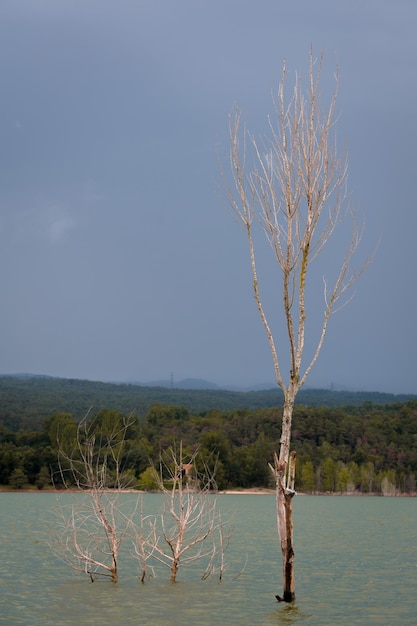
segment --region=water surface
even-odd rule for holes
[[[0,621],[6,624],[49,625],[145,624],[151,626],[161,626],[177,624],[207,626],[226,624],[243,626],[292,624],[323,625],[347,624],[392,625],[417,623],[415,596],[417,588],[417,498],[297,496],[294,501],[296,568],[296,602],[292,605],[278,604],[274,594],[282,592],[280,559],[275,521],[275,501],[272,495],[219,495],[218,503],[224,515],[233,515],[233,532],[226,556],[228,567],[222,581],[212,578],[204,582],[199,578],[201,571],[187,570],[180,571],[178,584],[170,584],[168,570],[158,570],[158,576],[142,585],[138,580],[138,564],[130,557],[128,545],[120,565],[120,582],[116,585],[106,581],[91,583],[88,578],[71,570],[53,556],[48,547],[48,531],[56,501],[54,493],[0,493]],[[150,510],[159,508],[160,496],[146,495],[143,504]]]

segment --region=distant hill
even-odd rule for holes
[[[161,387],[175,389],[197,389],[201,390],[210,389],[221,389],[218,385],[212,382],[203,379],[193,378],[188,378],[180,381],[166,380],[151,381],[146,383],[140,382],[131,382],[131,384],[148,387]]]
[[[276,388],[276,384],[273,382],[264,383],[246,386],[230,385],[220,385],[204,379],[194,378],[189,378],[178,381],[164,379],[155,381],[140,382],[134,381],[129,381],[129,384],[132,384],[147,387],[164,387],[174,389],[197,389],[201,390],[210,389],[244,392],[266,390]]]
[[[51,379],[55,378],[55,377],[47,375],[42,374],[22,373],[14,373],[12,374],[0,374],[0,378],[14,378],[22,380],[25,380],[34,378]]]

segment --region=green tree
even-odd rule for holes
[[[397,486],[397,480],[396,473],[395,469],[390,469],[381,473],[378,477],[378,481],[380,484],[380,489],[383,495],[386,496],[396,495],[398,493]]]
[[[124,454],[122,460],[122,466],[134,470],[136,477],[139,477],[141,473],[145,471],[149,465],[150,460],[154,458],[155,453],[152,445],[147,438],[141,437],[138,439],[134,439],[126,440]]]
[[[376,478],[375,473],[374,466],[372,462],[368,462],[360,467],[361,473],[361,491],[366,493],[369,492],[373,492],[375,488],[376,484]]]
[[[358,464],[353,461],[351,461],[347,466],[350,474],[354,489],[360,489],[361,483],[361,471],[358,465]]]
[[[268,486],[271,481],[271,476],[266,463],[265,460],[272,459],[272,453],[273,447],[270,441],[265,435],[263,431],[261,431],[258,436],[255,443],[250,448],[252,460],[252,474],[254,483],[258,486]]]
[[[221,462],[227,466],[231,453],[231,447],[228,438],[219,430],[213,430],[203,433],[200,439],[200,443],[201,451],[207,450],[206,451],[216,456]]]
[[[189,410],[182,406],[159,404],[154,404],[149,410],[146,416],[146,422],[154,426],[159,425],[165,425],[169,422],[181,421],[189,419],[190,415]]]
[[[0,483],[5,485],[9,484],[11,474],[18,465],[20,460],[17,447],[14,443],[10,442],[4,442],[0,444]]]
[[[313,463],[308,459],[301,467],[301,473],[302,489],[306,491],[315,491],[316,487],[315,475]]]
[[[27,486],[28,482],[27,476],[22,467],[16,467],[12,472],[10,476],[10,480],[9,482],[11,487],[18,490],[22,489]]]
[[[47,486],[51,485],[51,476],[50,472],[46,466],[42,466],[36,478],[36,479],[35,483],[38,489],[41,490],[46,486]]]
[[[160,491],[160,482],[158,474],[153,466],[149,466],[140,474],[139,479],[139,489],[146,491]]]
[[[343,492],[347,492],[352,483],[350,472],[348,468],[345,464],[342,464],[338,471],[337,478],[337,489]]]
[[[331,458],[327,457],[322,464],[321,469],[321,474],[322,490],[330,492],[335,491],[336,487],[337,479],[337,465],[335,461]]]
[[[74,442],[76,433],[77,425],[71,414],[67,413],[55,413],[53,417],[45,419],[43,423],[43,431],[47,436],[52,447],[56,450],[59,446],[59,442],[66,443],[69,438],[70,440],[69,444]],[[70,432],[72,436],[68,436]]]

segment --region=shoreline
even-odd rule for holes
[[[417,492],[405,493],[401,492],[389,494],[385,494],[378,492],[372,492],[364,493],[356,491],[352,492],[299,492],[294,495],[303,496],[321,496],[332,497],[332,496],[355,497],[417,497]],[[85,493],[89,493],[89,490],[71,489],[41,489],[33,488],[17,489],[7,488],[7,486],[0,486],[0,493],[35,493],[42,494]],[[275,489],[261,488],[255,488],[251,489],[229,489],[221,490],[212,493],[215,495],[268,495],[275,496]],[[162,492],[138,490],[139,489],[126,489],[116,490],[108,489],[104,492],[111,493],[126,493],[142,495],[145,494],[158,494]]]

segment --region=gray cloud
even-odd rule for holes
[[[0,275],[4,304],[0,309],[0,372],[24,371],[109,380],[148,380],[164,377],[206,377],[218,383],[246,384],[273,380],[271,359],[253,300],[245,239],[224,209],[216,190],[218,148],[227,159],[227,116],[234,103],[239,103],[253,132],[264,132],[284,57],[291,72],[307,70],[309,47],[326,52],[322,84],[324,100],[329,97],[336,63],[340,67],[339,144],[349,143],[351,200],[366,211],[365,253],[383,238],[375,262],[358,284],[354,300],[332,319],[325,348],[309,382],[312,386],[338,384],[364,389],[415,392],[414,358],[417,346],[414,241],[416,218],[413,189],[417,125],[415,121],[417,90],[413,77],[417,56],[415,29],[417,4],[374,0],[361,3],[253,1],[178,2],[82,0],[23,0],[0,5],[0,67],[2,79],[2,108],[0,114]],[[263,281],[273,325],[280,292],[274,270],[265,261]],[[320,316],[322,289],[314,302]],[[286,330],[275,324],[278,339]]]

